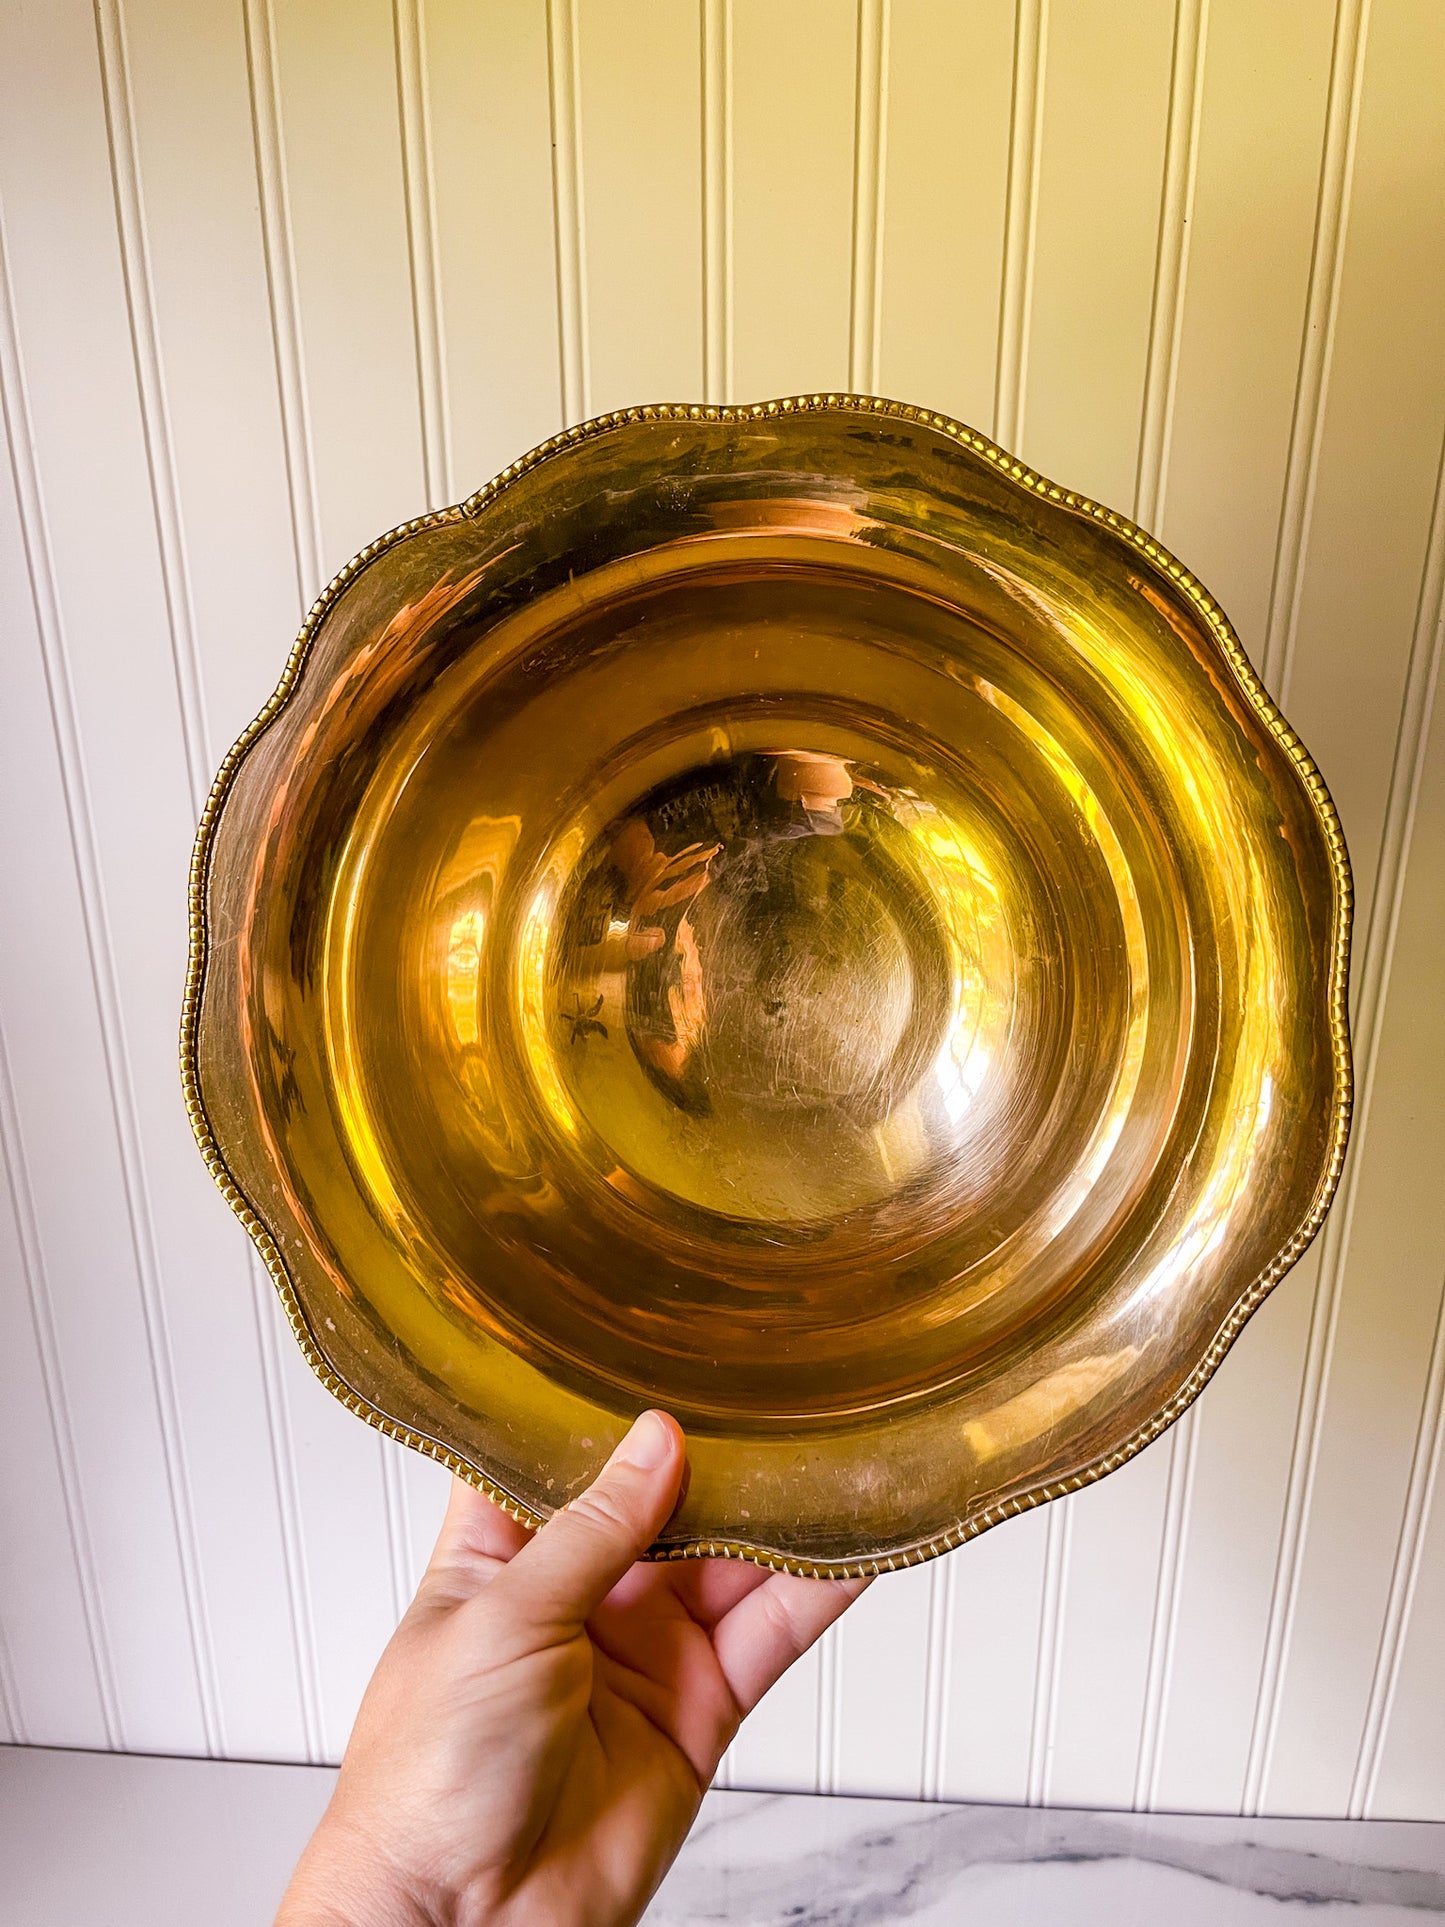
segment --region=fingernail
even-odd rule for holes
[[[658,1470],[667,1460],[673,1451],[673,1436],[670,1428],[660,1413],[649,1411],[639,1416],[613,1454],[615,1462],[628,1464],[640,1470],[649,1471]]]

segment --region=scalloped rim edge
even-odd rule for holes
[[[448,1467],[525,1527],[537,1529],[546,1517],[523,1504],[452,1449],[384,1414],[336,1371],[316,1339],[273,1235],[235,1182],[212,1130],[200,1089],[198,1035],[207,957],[206,897],[212,841],[219,817],[242,760],[295,693],[318,625],[346,588],[376,558],[417,531],[475,517],[514,482],[554,455],[622,426],[652,421],[743,423],[814,411],[841,411],[913,422],[959,442],[1032,494],[1104,525],[1128,543],[1184,594],[1209,629],[1262,723],[1293,764],[1315,809],[1329,851],[1335,899],[1329,1011],[1334,1067],[1331,1128],[1327,1161],[1310,1209],[1267,1267],[1241,1295],[1182,1386],[1156,1414],[1115,1449],[1067,1477],[1028,1488],[912,1547],[863,1559],[831,1562],[794,1557],[742,1541],[702,1539],[651,1548],[652,1559],[734,1558],[805,1577],[863,1578],[921,1563],[961,1545],[1008,1518],[1095,1483],[1152,1444],[1198,1397],[1253,1312],[1303,1253],[1320,1229],[1338,1184],[1350,1130],[1353,1090],[1347,999],[1353,893],[1348,854],[1336,808],[1317,767],[1261,682],[1223,611],[1199,582],[1162,544],[1124,516],[1048,480],[966,425],[939,413],[878,397],[841,393],[818,393],[743,405],[647,404],[601,415],[543,441],[458,505],[410,519],[368,544],[341,569],[310,608],[273,694],[229,750],[215,778],[196,834],[189,874],[189,954],[181,1021],[180,1060],[187,1115],[210,1175],[255,1244],[274,1283],[302,1353],[326,1389],[352,1412],[386,1435]]]

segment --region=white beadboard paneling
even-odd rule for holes
[[[731,0],[700,0],[701,58],[700,103],[702,142],[702,287],[703,309],[702,354],[704,399],[715,404],[732,400],[732,271]]]
[[[1248,0],[1209,0],[1199,132],[1167,488],[1158,530],[1219,597],[1257,664],[1262,660],[1305,312],[1335,9],[1332,0],[1284,0],[1272,9],[1272,31],[1259,34],[1259,9]]]
[[[403,1454],[403,1468],[407,1497],[407,1525],[409,1537],[410,1584],[413,1592],[429,1560],[442,1524],[451,1485],[451,1475],[447,1470],[424,1456],[398,1448]]]
[[[1158,1807],[1163,1758],[1164,1725],[1174,1673],[1182,1598],[1181,1569],[1191,1518],[1200,1432],[1198,1407],[1189,1409],[1173,1427],[1166,1447],[1167,1463],[1159,1544],[1159,1564],[1152,1583],[1153,1601],[1149,1628],[1132,1802],[1136,1810],[1150,1811]]]
[[[702,397],[702,210],[701,59],[698,10],[671,0],[579,0],[577,55],[580,143],[585,169],[586,305],[591,414],[659,399],[689,401]],[[635,100],[643,111],[619,114],[618,102]]]
[[[1340,0],[1336,7],[1320,177],[1315,216],[1305,322],[1297,377],[1291,435],[1261,669],[1270,687],[1283,695],[1288,689],[1299,616],[1309,524],[1313,508],[1350,209],[1367,40],[1368,0]]]
[[[186,569],[209,733],[207,787],[216,761],[268,697],[280,671],[277,638],[299,625],[301,602],[292,555],[284,444],[252,140],[244,29],[239,10],[215,16],[177,0],[126,0],[123,14],[149,275],[184,536]]]
[[[580,118],[579,37],[577,0],[547,0],[548,107],[551,130],[554,252],[556,265],[561,394],[564,421],[571,425],[591,415],[590,341],[587,316],[586,225],[583,169],[579,149],[581,134]]]
[[[1385,1175],[1379,1209],[1394,1212],[1381,1246],[1384,1260],[1400,1264],[1411,1287],[1384,1345],[1374,1325],[1361,1348],[1374,1369],[1369,1402],[1393,1410],[1399,1402],[1413,1421],[1410,1460],[1378,1648],[1370,1655],[1368,1620],[1347,1649],[1350,1714],[1368,1667],[1368,1691],[1349,1792],[1352,1812],[1445,1816],[1445,1777],[1440,1736],[1445,1729],[1445,1678],[1441,1675],[1440,1500],[1438,1492],[1445,1427],[1445,1260],[1438,1225],[1415,1207],[1420,1197],[1440,1193],[1445,1132],[1440,1093],[1445,1084],[1445,1035],[1438,997],[1427,988],[1445,950],[1445,810],[1445,752],[1438,737],[1416,827],[1422,835],[1402,901],[1399,965],[1426,958],[1390,1017],[1401,1035],[1386,1038],[1383,1048],[1409,1052],[1416,1073],[1424,1056],[1431,1079],[1391,1134],[1378,1118],[1373,1137],[1382,1162],[1402,1137],[1397,1165]],[[1401,1350],[1424,1388],[1414,1413],[1401,1397]],[[1394,1522],[1388,1505],[1376,1505],[1380,1535]],[[1355,1629],[1337,1619],[1331,1632],[1341,1646]],[[1423,1371],[1421,1357],[1432,1312],[1434,1329]],[[1347,1306],[1341,1338],[1352,1337]],[[1331,1732],[1331,1757],[1341,1737]],[[1353,1483],[1365,1483],[1353,1466]]]
[[[1183,319],[1203,98],[1203,76],[1208,47],[1208,0],[1178,0],[1175,15],[1165,147],[1162,164],[1158,233],[1133,512],[1134,519],[1151,528],[1157,528],[1165,497]]]
[[[929,1612],[937,1575],[956,1571],[956,1558],[881,1576],[839,1623],[836,1636],[842,1712],[833,1746],[837,1784],[855,1792],[917,1798],[923,1791],[923,1764],[929,1725]]]
[[[438,508],[449,505],[457,493],[453,479],[447,383],[447,363],[440,291],[434,161],[431,132],[430,79],[426,51],[426,16],[424,0],[394,0],[393,10],[419,403],[428,506]]]
[[[300,1473],[300,1512],[320,1733],[320,1759],[338,1761],[368,1677],[395,1625],[397,1603],[386,1483],[383,1476],[383,1435],[364,1425],[322,1390],[292,1337],[278,1299],[272,1294],[266,1311],[276,1322],[282,1381],[288,1406],[291,1444]],[[397,1536],[397,1561],[410,1557],[410,1544]]]
[[[1086,1796],[1110,1807],[1127,1808],[1134,1803],[1171,1445],[1160,1441],[1108,1479],[1073,1496],[1069,1562],[1060,1635],[1053,1729],[1053,1755],[1045,1790],[1048,1802],[1071,1807]]]
[[[1425,693],[1438,680],[1440,504],[1436,504],[1434,593],[1423,595],[1404,715],[1392,778],[1385,841],[1399,840],[1381,870],[1366,948],[1361,998],[1371,996],[1379,1013],[1364,1034],[1362,1090],[1366,1130],[1359,1134],[1333,1237],[1323,1243],[1320,1320],[1330,1320],[1322,1391],[1297,1448],[1310,1473],[1300,1506],[1302,1542],[1289,1596],[1291,1638],[1269,1728],[1262,1795],[1274,1807],[1301,1799],[1348,1800],[1372,1685],[1371,1631],[1388,1608],[1390,1550],[1405,1503],[1418,1434],[1414,1415],[1424,1394],[1445,1244],[1438,1219],[1417,1204],[1437,1194],[1445,1171],[1445,1109],[1440,1102],[1445,1036],[1438,1019],[1438,947],[1400,950],[1401,895],[1410,891],[1417,801],[1427,766],[1417,731],[1429,725]],[[1405,1101],[1377,1112],[1370,1100],[1381,1083]],[[1438,848],[1421,851],[1429,890],[1438,883]],[[1369,1465],[1362,1468],[1357,1443],[1366,1428],[1371,1442]],[[1397,968],[1403,983],[1389,995]]]
[[[1171,68],[1173,9],[1157,0],[1077,0],[1050,8],[1041,80],[1042,116],[1033,275],[1021,450],[1032,465],[1105,503],[1128,510],[1134,492],[1154,284]]]
[[[1016,0],[1011,75],[1000,302],[993,411],[993,438],[1013,453],[1021,448],[1034,278],[1042,142],[1048,11],[1047,0]]]
[[[65,0],[0,22],[0,183],[8,247],[4,394],[18,496],[0,499],[6,753],[0,760],[0,1024],[7,1048],[0,1517],[27,1552],[0,1575],[0,1731],[50,1742],[334,1758],[374,1658],[432,1545],[448,1475],[360,1426],[321,1392],[188,1141],[172,1063],[190,826],[209,767],[271,688],[302,609],[333,569],[386,525],[474,487],[571,417],[640,400],[876,386],[987,426],[1051,475],[1145,517],[1220,596],[1332,783],[1352,845],[1361,911],[1356,983],[1361,1109],[1342,1204],[1320,1244],[1252,1323],[1190,1420],[1114,1479],[918,1570],[887,1577],[748,1722],[727,1764],[732,1784],[1012,1799],[1441,1815],[1445,1553],[1439,1462],[1442,1392],[1440,1170],[1441,722],[1426,736],[1440,593],[1443,20],[1424,0],[985,0],[964,9],[935,0],[371,0],[343,15],[287,0],[196,10],[177,0]]]
[[[1310,1805],[1341,1810],[1348,1806],[1372,1688],[1377,1630],[1389,1607],[1391,1565],[1408,1493],[1445,1257],[1440,1220],[1419,1206],[1445,1182],[1445,1035],[1439,1024],[1438,949],[1399,952],[1384,967],[1404,978],[1382,1013],[1372,1084],[1400,1094],[1395,1108],[1370,1104],[1368,1133],[1357,1140],[1343,1218],[1349,1241],[1323,1248],[1321,1286],[1335,1280],[1337,1294],[1329,1306],[1329,1342],[1319,1402],[1294,1448],[1310,1472],[1301,1505],[1301,1541],[1287,1601],[1288,1633],[1275,1705],[1264,1704],[1260,1725],[1264,1755],[1259,1799],[1269,1812],[1294,1812]],[[1438,851],[1428,852],[1433,884],[1438,891]],[[1360,1439],[1368,1436],[1370,1452],[1362,1462]]]
[[[24,1725],[18,1706],[18,1690],[3,1627],[0,1625],[0,1731],[5,1734],[7,1743],[16,1744],[23,1743]]]
[[[295,286],[325,580],[380,532],[409,518],[427,500],[411,281],[394,26],[389,0],[359,0],[342,12],[315,7],[306,0],[272,0],[280,130],[295,268]]]
[[[1234,0],[1211,0],[1162,534],[1219,595],[1256,662],[1262,662],[1305,319],[1334,21],[1332,0],[1295,0],[1279,9],[1275,32],[1260,36],[1257,10]],[[1143,1769],[1160,1807],[1229,1807],[1240,1799],[1274,1568],[1293,1414],[1279,1387],[1298,1382],[1316,1260],[1311,1254],[1252,1322],[1190,1421],[1195,1461],[1188,1510],[1174,1520],[1167,1563],[1162,1562],[1155,1609],[1173,1617],[1167,1682]]]
[[[60,1366],[54,1308],[4,1035],[0,1026],[0,1380],[0,1421],[4,1441],[0,1472],[0,1541],[9,1549],[0,1601],[11,1725],[20,1739],[36,1731],[65,1732],[71,1745],[115,1747],[121,1739],[119,1710],[76,1440]],[[47,721],[33,669],[27,680],[21,656],[39,656],[18,505],[9,462],[0,467],[0,675],[6,691],[6,729],[16,735],[0,762],[0,802],[7,828],[0,832],[0,864],[9,900],[11,843],[20,793],[5,785],[5,770],[22,785],[45,770]],[[16,938],[8,920],[0,930],[0,973]],[[29,758],[20,746],[27,722],[36,733]],[[28,715],[18,697],[28,681],[33,696]],[[0,987],[0,1008],[13,1014],[14,1006]]]
[[[1196,1463],[1174,1584],[1178,1590],[1172,1661],[1151,1774],[1154,1806],[1163,1811],[1237,1811],[1241,1803],[1278,1542],[1299,1378],[1317,1263],[1311,1253],[1254,1315],[1194,1410]]]
[[[1379,0],[1371,11],[1362,108],[1340,300],[1288,701],[1290,714],[1329,781],[1350,841],[1361,940],[1368,923],[1384,825],[1388,787],[1437,475],[1445,395],[1445,367],[1438,352],[1440,300],[1445,281],[1445,202],[1432,191],[1445,169],[1445,120],[1435,111],[1445,79],[1445,12],[1419,11],[1400,0]]]
[[[849,386],[854,392],[871,393],[879,390],[881,298],[882,183],[886,160],[888,121],[887,111],[891,14],[890,0],[858,0],[853,178],[853,236],[849,336]]]
[[[886,130],[880,203],[879,387],[883,393],[934,406],[986,431],[992,423],[998,344],[1015,9],[1002,0],[960,8],[945,0],[890,0],[884,99]]]
[[[952,1602],[949,1663],[940,1684],[942,1701],[933,1761],[925,1755],[924,1766],[943,1799],[981,1797],[1022,1803],[1028,1800],[1031,1732],[1040,1639],[1048,1510],[1025,1513],[950,1554]]]
[[[1445,1505],[1439,1490],[1445,1441],[1445,1295],[1442,1291],[1427,1401],[1422,1411],[1418,1443],[1419,1513],[1409,1518],[1410,1536],[1400,1545],[1402,1590],[1398,1648],[1380,1654],[1383,1723],[1376,1744],[1363,1748],[1358,1766],[1363,1802],[1372,1818],[1397,1813],[1413,1818],[1440,1819],[1445,1808],[1445,1643],[1438,1634],[1445,1617]]]
[[[545,9],[533,0],[426,0],[427,81],[436,194],[438,263],[454,477],[458,496],[465,496],[562,425]]]
[[[117,1746],[120,1735],[108,1647],[99,1614],[99,1591],[64,1386],[58,1374],[53,1320],[3,1043],[0,1037],[0,1271],[15,1286],[0,1293],[0,1418],[4,1443],[0,1474],[0,1541],[9,1549],[7,1583],[0,1605],[0,1715],[13,1740],[24,1742],[32,1729],[67,1734],[67,1745],[100,1748]]]
[[[732,0],[730,97],[732,148],[733,381],[736,400],[753,400],[799,392],[847,388],[849,375],[857,29],[855,9],[827,0]]]
[[[224,36],[171,0],[130,0],[107,46],[107,91],[132,101],[133,137],[112,112],[113,164],[132,171],[126,232],[132,329],[153,354],[164,383],[162,396],[144,394],[153,487],[186,537],[182,583],[168,563],[167,600],[174,654],[192,656],[197,700],[178,676],[183,736],[206,735],[205,769],[189,795],[197,815],[219,753],[269,693],[277,665],[261,641],[297,618],[297,586],[288,528],[284,450],[253,165],[244,35],[239,16]],[[299,1598],[289,1580],[283,1547],[291,1474],[269,1416],[278,1391],[255,1327],[251,1262],[209,1183],[198,1184],[182,1140],[175,1193],[167,1198],[165,1219],[184,1236],[171,1275],[207,1281],[179,1294],[169,1313],[193,1481],[212,1501],[197,1518],[228,1748],[247,1755],[263,1747],[296,1759],[309,1756],[305,1696],[294,1633]],[[226,390],[213,378],[216,340],[228,343]],[[213,453],[220,436],[231,457],[219,478]],[[214,1370],[217,1352],[230,1362],[223,1376]]]
[[[34,1191],[78,1432],[93,1508],[97,1559],[105,1576],[125,1734],[133,1745],[172,1730],[201,1752],[223,1739],[164,1293],[161,1246],[170,1228],[155,1206],[153,1159],[185,1153],[172,1071],[177,967],[168,980],[156,957],[184,934],[174,886],[183,873],[189,803],[180,730],[151,750],[148,715],[175,715],[175,687],[114,220],[114,202],[90,11],[64,7],[5,18],[0,145],[16,350],[6,395],[41,647],[21,665],[24,675],[44,675],[64,795],[40,828],[20,804],[27,831],[15,867],[28,873],[7,902],[15,933],[53,928],[73,876],[83,916],[71,966],[91,973],[73,988],[87,1017],[57,996],[62,967],[35,938],[19,948],[15,971],[28,977],[10,1033],[17,1105],[31,1154]],[[67,1076],[97,1083],[110,1114],[94,1138],[97,1163],[116,1153],[120,1209],[102,1216],[80,1206],[89,1175],[73,1156],[88,1105],[77,1094],[74,1115],[56,1115]],[[101,1033],[93,1055],[69,1043],[98,1007]],[[137,645],[122,652],[111,644],[119,609]],[[63,207],[68,247],[53,247],[54,219]]]
[[[253,158],[286,473],[286,490],[291,538],[290,546],[300,608],[307,609],[319,592],[325,576],[309,407],[305,381],[290,204],[286,175],[275,20],[270,0],[242,0]]]
[[[1432,1609],[1431,1582],[1441,1507],[1435,1496],[1445,1438],[1445,1290],[1443,1286],[1384,1613],[1350,1798],[1351,1814],[1378,1812],[1381,1793],[1402,1812],[1445,1810],[1445,1774],[1436,1773],[1433,1795],[1418,1795],[1431,1754],[1412,1745],[1423,1715],[1444,1731],[1445,1694],[1420,1658],[1421,1626],[1427,1650],[1439,1650],[1440,1612]],[[1428,664],[1421,679],[1422,761],[1396,940],[1401,981],[1408,997],[1414,989],[1407,968],[1412,957],[1424,956],[1427,985],[1445,947],[1438,925],[1445,901],[1441,872],[1444,863],[1445,723],[1438,694],[1445,644],[1445,455],[1443,451],[1430,549],[1423,582],[1415,648]],[[1445,1064],[1425,1060],[1425,1075],[1438,1087]]]
[[[1293,1801],[1348,1796],[1363,1707],[1356,1654],[1383,1608],[1392,1533],[1380,1538],[1381,1512],[1401,1506],[1409,1451],[1390,1410],[1376,1414],[1367,1393],[1373,1346],[1342,1336],[1336,1322],[1356,1299],[1379,1336],[1393,1332],[1400,1401],[1416,1402],[1423,1360],[1412,1357],[1412,1302],[1421,1280],[1391,1264],[1383,1218],[1369,1222],[1368,1184],[1377,1051],[1385,1032],[1395,898],[1403,873],[1420,708],[1406,700],[1445,417],[1445,373],[1437,355],[1440,289],[1445,283],[1445,209],[1425,189],[1445,165],[1445,128],[1436,109],[1445,74],[1445,19],[1432,12],[1427,30],[1409,8],[1382,4],[1371,13],[1352,196],[1289,694],[1291,712],[1335,791],[1355,858],[1361,938],[1353,987],[1360,1111],[1340,1198],[1320,1243],[1320,1280],[1302,1396],[1246,1800],[1289,1811]],[[1349,1471],[1354,1452],[1328,1458],[1362,1423],[1370,1426],[1372,1499],[1366,1506]],[[1387,1132],[1418,1100],[1402,1060],[1384,1118]],[[1332,1713],[1319,1720],[1320,1686],[1327,1679]],[[1363,1242],[1352,1241],[1358,1205]]]

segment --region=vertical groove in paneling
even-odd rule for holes
[[[263,245],[286,470],[298,595],[302,610],[308,609],[321,591],[324,575],[314,460],[301,345],[294,254],[280,117],[276,45],[271,0],[243,0],[249,91]]]
[[[960,1551],[935,1559],[930,1570],[926,1630],[924,1709],[920,1764],[919,1792],[921,1799],[942,1799],[947,1768],[947,1711],[952,1693],[952,1631],[955,1619],[958,1560],[964,1554]]]
[[[159,1259],[96,844],[95,831],[60,609],[52,566],[8,267],[0,235],[0,379],[28,572],[96,1007],[148,1355],[205,1744],[213,1756],[224,1750],[221,1710],[207,1623],[174,1372],[162,1304]]]
[[[1364,74],[1370,0],[1337,0],[1319,188],[1300,355],[1283,491],[1276,555],[1260,672],[1283,706],[1287,705],[1291,664],[1300,604],[1310,514],[1316,484],[1348,222],[1348,212]]]
[[[1445,1441],[1445,1285],[1444,1281],[1421,1412],[1402,1512],[1401,1527],[1359,1753],[1348,1801],[1348,1818],[1369,1818],[1373,1806],[1418,1579],[1428,1523],[1435,1503]]]
[[[838,1791],[841,1724],[843,1713],[841,1690],[843,1671],[842,1630],[836,1623],[824,1633],[819,1643],[819,1668],[816,1735],[815,1790],[822,1795]]]
[[[280,115],[279,76],[271,0],[243,0],[247,79],[269,317],[286,476],[289,526],[299,609],[304,613],[320,593],[325,570],[301,339],[295,262]],[[273,1477],[277,1497],[292,1648],[302,1720],[302,1737],[308,1760],[318,1763],[326,1758],[321,1677],[301,1522],[300,1484],[276,1334],[272,1285],[250,1254],[250,1275]]]
[[[1174,1660],[1181,1589],[1200,1422],[1198,1406],[1191,1406],[1174,1425],[1169,1439],[1169,1465],[1163,1513],[1159,1566],[1145,1677],[1138,1759],[1133,1800],[1135,1810],[1153,1810],[1158,1794],[1165,1715]]]
[[[446,359],[439,278],[435,192],[427,81],[424,0],[394,0],[393,10],[404,187],[424,469],[429,506],[434,509],[450,505],[454,495],[446,386]]]
[[[882,187],[886,150],[886,91],[888,56],[889,0],[858,0],[853,215],[849,350],[849,384],[854,393],[877,393],[879,376],[882,233]]]
[[[1193,206],[1207,36],[1208,0],[1177,0],[1158,242],[1146,366],[1133,518],[1145,528],[1156,529],[1163,513],[1187,270],[1189,232]]]
[[[995,385],[993,437],[1004,448],[1016,452],[1022,434],[1032,292],[1047,43],[1047,0],[1017,0],[998,344]]]
[[[131,347],[192,814],[199,818],[213,768],[173,446],[158,338],[123,19],[118,0],[93,0],[108,152]],[[199,1542],[168,1323],[156,1255],[147,1334],[158,1398],[188,1619],[195,1648],[203,1728],[210,1753],[224,1754],[224,1712],[216,1670]]]
[[[319,1663],[300,1509],[299,1484],[293,1435],[283,1387],[279,1354],[280,1313],[274,1285],[254,1248],[248,1254],[248,1269],[277,1505],[282,1549],[283,1575],[291,1629],[292,1651],[302,1718],[302,1738],[307,1760],[318,1765],[325,1760],[325,1743]]]
[[[816,1719],[816,1754],[815,1787],[820,1794],[838,1792],[842,1737],[842,1725],[845,1714],[845,1651],[843,1629],[836,1624],[826,1630],[820,1641],[818,1689]]]
[[[1039,1807],[1048,1804],[1056,1730],[1061,1647],[1064,1619],[1073,1505],[1068,1497],[1052,1501],[1047,1508],[1041,1606],[1027,1773],[1027,1804]]]
[[[578,89],[576,0],[547,0],[547,35],[552,143],[554,214],[558,296],[561,388],[565,427],[584,420],[590,413],[587,341],[585,261],[585,226]]]
[[[4,1743],[21,1745],[29,1743],[21,1709],[18,1686],[3,1625],[0,1623],[0,1723],[3,1727]]]
[[[1443,1294],[1419,1425],[1412,1456],[1400,1530],[1348,1806],[1350,1817],[1368,1815],[1373,1801],[1417,1579],[1426,1526],[1441,1461],[1442,1438],[1445,1434],[1445,1298]],[[1414,761],[1407,780],[1410,796],[1400,836],[1398,874],[1404,877],[1415,806],[1420,788],[1445,644],[1445,453],[1443,449],[1402,712],[1401,740],[1414,739]],[[1397,899],[1403,894],[1398,883],[1392,893]],[[1391,938],[1399,905],[1393,908]]]
[[[1426,760],[1429,721],[1440,664],[1441,503],[1438,489],[1389,782],[1374,888],[1356,978],[1356,1008],[1352,1026],[1355,1063],[1355,1119],[1350,1154],[1319,1244],[1320,1255],[1256,1705],[1245,1774],[1243,1810],[1257,1813],[1265,1793],[1279,1717],[1285,1663],[1302,1570],[1302,1554],[1319,1453],[1321,1425],[1367,1132],[1411,838]]]
[[[409,1602],[411,1594],[409,1561],[407,1555],[410,1539],[408,1511],[400,1455],[406,1449],[378,1432],[376,1439],[385,1510],[390,1580],[394,1618],[399,1621]]]
[[[730,0],[701,0],[702,204],[703,266],[703,384],[705,401],[719,405],[733,400],[732,353],[732,185],[731,40],[732,14]]]
[[[103,1598],[90,1539],[79,1464],[64,1386],[48,1282],[21,1141],[20,1128],[4,1038],[0,1034],[0,1156],[16,1225],[29,1312],[60,1480],[69,1543],[75,1571],[106,1743],[111,1750],[123,1750],[125,1742],[118,1695],[105,1627]],[[0,306],[9,320],[8,278],[0,239]],[[11,1689],[11,1723],[19,1728],[19,1695]],[[16,445],[16,424],[7,407],[6,422],[13,450]],[[4,385],[7,397],[11,386],[7,366]],[[0,339],[9,332],[0,326]]]
[[[160,358],[143,202],[141,197],[128,62],[119,0],[95,0],[94,6],[110,166],[129,323],[186,765],[193,806],[198,817],[215,767],[209,739],[171,431]]]

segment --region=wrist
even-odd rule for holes
[[[276,1918],[275,1927],[441,1927],[442,1915],[431,1908],[400,1872],[390,1866],[373,1841],[358,1837],[329,1817],[323,1818],[296,1867]]]

